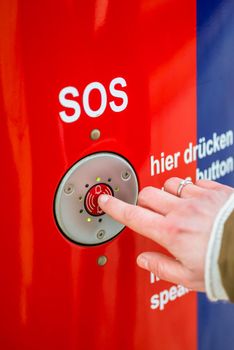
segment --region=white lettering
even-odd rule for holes
[[[234,158],[232,157],[228,157],[227,159],[222,161],[218,160],[212,162],[210,166],[206,169],[202,170],[198,168],[197,167],[196,174],[196,179],[199,180],[201,179],[214,180],[214,181],[231,173],[234,171]]]
[[[121,105],[115,105],[117,104],[113,101],[110,102],[110,106],[113,111],[116,112],[120,112],[126,109],[126,108],[128,104],[128,97],[126,93],[124,91],[118,90],[114,87],[118,84],[122,86],[122,87],[126,87],[127,85],[126,80],[120,77],[113,79],[110,84],[109,89],[112,96],[122,99],[122,101],[123,101]]]
[[[69,123],[75,122],[80,117],[81,113],[81,108],[83,107],[85,113],[90,117],[95,118],[101,116],[105,112],[107,105],[107,91],[103,84],[99,82],[92,82],[86,86],[83,92],[82,97],[82,102],[79,103],[72,98],[80,96],[78,89],[76,87],[70,86],[65,87],[60,91],[58,96],[60,104],[64,107],[74,109],[73,115],[65,110],[59,112],[60,117],[64,122]],[[112,99],[109,103],[110,108],[114,112],[120,112],[126,109],[128,102],[128,96],[126,92],[117,87],[118,84],[123,88],[127,86],[127,83],[125,79],[121,77],[117,77],[112,80],[109,85],[109,89],[111,96],[116,98],[120,100],[120,103],[116,104],[118,103]],[[100,106],[94,110],[91,106],[92,93],[96,89],[100,95]],[[70,99],[67,95],[71,95]]]
[[[154,158],[153,154],[150,158],[150,165],[151,171],[150,169],[151,175],[151,176],[155,176],[155,174],[159,174],[165,172],[165,171],[169,171],[173,169],[178,167],[179,163],[180,152],[177,152],[172,155],[167,155],[166,157],[163,151],[160,156],[160,159],[154,159]]]
[[[151,306],[150,306],[152,310],[159,308],[160,311],[164,310],[165,306],[169,303],[167,302],[174,301],[178,298],[182,297],[183,296],[189,292],[189,289],[184,287],[181,285],[176,285],[178,286],[173,286],[168,290],[166,289],[162,291],[158,294],[154,294],[151,298],[150,300],[151,302]]]
[[[77,101],[72,100],[67,98],[67,95],[72,95],[72,97],[76,97],[79,96],[79,92],[78,91],[75,87],[70,86],[62,89],[59,94],[59,100],[62,106],[65,107],[74,109],[74,113],[71,115],[69,115],[64,111],[59,112],[59,114],[62,120],[67,123],[71,123],[75,121],[80,117],[81,111],[80,107]]]
[[[106,91],[104,87],[101,83],[97,82],[93,82],[93,83],[88,84],[85,89],[83,95],[83,103],[84,109],[87,115],[94,118],[97,117],[98,117],[103,114],[106,108],[107,102],[107,96]],[[101,102],[100,107],[96,110],[91,109],[89,99],[90,93],[95,89],[99,91],[100,93],[101,98]]]

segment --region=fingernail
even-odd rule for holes
[[[98,198],[98,202],[100,203],[104,203],[103,204],[107,202],[109,200],[109,196],[104,194],[102,196],[101,194]]]
[[[148,260],[145,256],[141,255],[142,256],[138,256],[137,261],[138,264],[142,267],[146,269],[149,269],[149,264]]]

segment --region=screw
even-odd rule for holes
[[[97,233],[97,238],[99,239],[103,239],[103,238],[105,235],[105,230],[99,230]]]
[[[98,129],[93,129],[90,134],[90,138],[93,140],[98,140],[100,138],[101,134],[100,130]]]
[[[64,192],[67,194],[71,194],[73,192],[74,188],[72,184],[66,184],[64,188]]]
[[[100,256],[99,258],[98,256],[97,262],[99,266],[104,266],[107,262],[107,257],[105,256]]]
[[[128,171],[123,171],[121,174],[122,181],[123,180],[129,180],[131,176],[131,173]]]

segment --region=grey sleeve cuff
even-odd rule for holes
[[[209,299],[213,301],[222,300],[228,300],[227,294],[222,284],[220,272],[219,268],[218,263],[222,241],[224,224],[232,212],[234,208],[234,192],[229,198],[225,204],[218,213],[214,222],[209,242],[206,256],[205,269],[205,282],[206,292]]]

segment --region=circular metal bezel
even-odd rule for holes
[[[133,167],[126,158],[111,152],[98,152],[87,156],[81,159],[72,166],[64,175],[59,184],[55,195],[54,204],[54,211],[56,222],[60,230],[66,238],[80,245],[85,245],[89,246],[102,244],[112,239],[124,229],[124,225],[114,220],[108,214],[103,214],[100,216],[93,216],[88,213],[85,206],[85,199],[89,190],[95,185],[99,183],[95,180],[100,177],[102,183],[111,188],[115,197],[132,204],[136,204],[138,195],[138,179]],[[128,181],[122,179],[122,175],[123,171],[128,171],[131,175]],[[74,187],[72,193],[67,193],[63,190],[69,185]],[[101,230],[106,231],[101,240],[97,234]],[[113,190],[118,187],[118,191]],[[84,185],[89,184],[88,188]],[[102,220],[99,220],[101,216]]]

